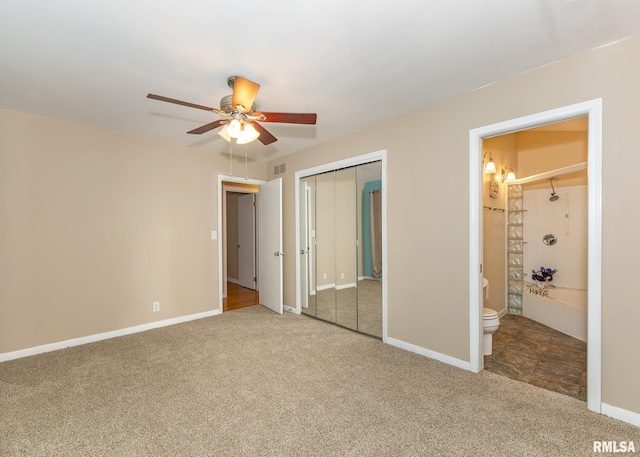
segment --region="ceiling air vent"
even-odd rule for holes
[[[274,175],[278,175],[285,174],[286,172],[286,163],[281,163],[283,164],[275,165],[274,168]]]

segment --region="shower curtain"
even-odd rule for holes
[[[379,190],[370,191],[369,199],[370,197],[370,240],[371,262],[372,266],[371,273],[373,278],[378,279],[382,277],[382,208],[381,191]]]

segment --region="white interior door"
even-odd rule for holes
[[[284,254],[282,248],[282,180],[279,178],[260,185],[258,200],[259,226],[259,268],[260,276],[259,280],[260,298],[261,304],[280,314],[283,314],[282,258]]]
[[[255,209],[254,204],[255,198],[255,194],[246,194],[238,198],[238,282],[240,286],[254,290],[256,287],[256,266]]]

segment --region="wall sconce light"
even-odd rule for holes
[[[515,174],[511,165],[507,164],[505,168],[501,169],[501,179],[502,183],[514,181],[516,178]]]
[[[484,167],[484,173],[487,174],[493,174],[497,172],[496,167],[494,162],[492,156],[491,152],[488,151],[484,153],[483,158],[483,165],[488,154],[488,161]]]

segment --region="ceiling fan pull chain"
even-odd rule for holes
[[[233,141],[230,141],[230,171],[229,175],[232,176],[233,176],[232,169],[232,149]]]
[[[248,162],[247,153],[248,145],[249,144],[245,143],[245,180],[248,180]]]

